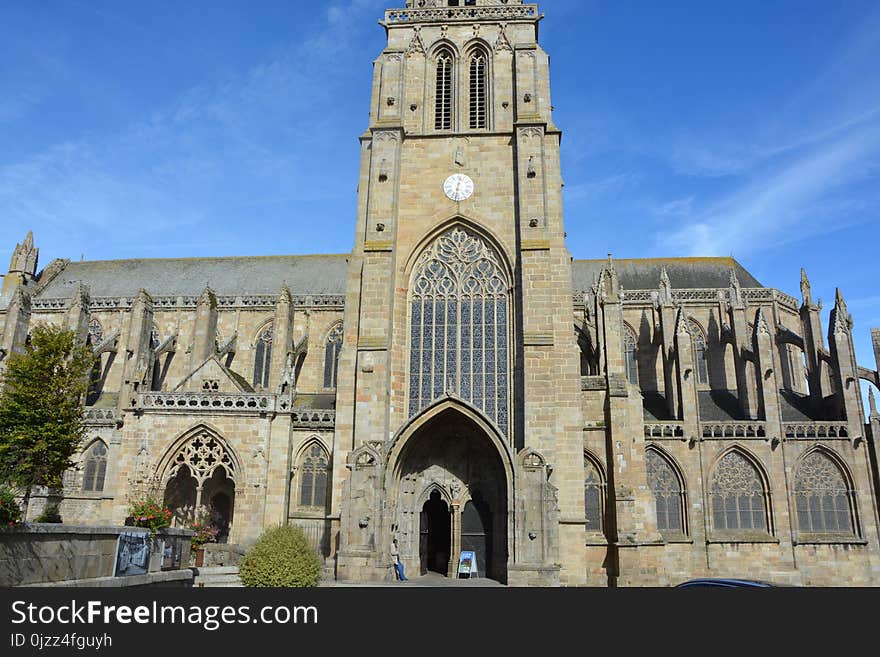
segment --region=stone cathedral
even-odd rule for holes
[[[547,55],[538,44],[539,8],[518,0],[412,1],[383,15],[388,44],[374,62],[369,128],[361,135],[355,240],[350,254],[330,255],[88,261],[54,260],[41,270],[32,234],[15,247],[0,301],[0,358],[23,348],[35,322],[61,323],[78,332],[98,356],[85,406],[90,435],[66,480],[60,514],[67,523],[122,524],[133,487],[152,481],[183,524],[205,509],[222,525],[220,540],[246,547],[273,523],[299,524],[324,558],[326,575],[346,582],[392,578],[390,547],[395,537],[407,573],[455,577],[460,551],[474,550],[479,575],[510,585],[666,586],[696,576],[743,576],[806,585],[880,585],[876,441],[880,440],[880,413],[864,410],[860,381],[879,384],[877,366],[857,363],[845,299],[838,291],[825,334],[806,273],[800,274],[800,299],[762,284],[732,258],[573,259],[565,246],[559,128],[553,122]],[[875,355],[880,363],[880,330],[873,331]]]

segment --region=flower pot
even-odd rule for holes
[[[195,557],[195,567],[203,567],[205,550],[201,547],[196,550]]]

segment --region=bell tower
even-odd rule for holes
[[[402,560],[418,566],[418,528],[401,507],[405,476],[401,466],[407,433],[442,404],[451,404],[487,426],[507,481],[493,512],[506,543],[494,556],[495,567],[506,559],[505,575],[514,583],[521,572],[544,573],[544,583],[578,584],[583,580],[583,426],[576,338],[573,329],[570,256],[564,244],[559,149],[561,134],[552,119],[548,57],[538,44],[539,8],[518,0],[410,0],[403,9],[388,9],[381,24],[387,33],[387,46],[374,62],[369,127],[362,136],[355,245],[349,265],[344,325],[344,346],[340,357],[335,440],[333,507],[339,514],[339,566],[349,578],[382,563],[393,533],[400,538]],[[376,471],[355,485],[359,464],[369,462]],[[462,480],[448,486],[467,492],[479,484]],[[456,494],[448,492],[450,508],[455,508]],[[532,476],[532,492],[522,483]]]

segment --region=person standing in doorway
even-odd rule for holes
[[[392,562],[395,572],[395,576],[398,581],[407,581],[404,571],[404,566],[400,559],[399,554],[398,542],[396,537],[392,538],[391,551]]]

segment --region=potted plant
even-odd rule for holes
[[[194,532],[191,538],[191,552],[195,557],[195,567],[202,567],[204,563],[204,545],[211,542],[216,542],[219,530],[211,524],[202,522],[195,522],[190,525],[190,529]]]
[[[158,531],[166,528],[171,525],[172,514],[171,510],[155,498],[145,498],[131,501],[129,512],[129,516],[131,519],[131,526],[148,528],[153,536]]]

